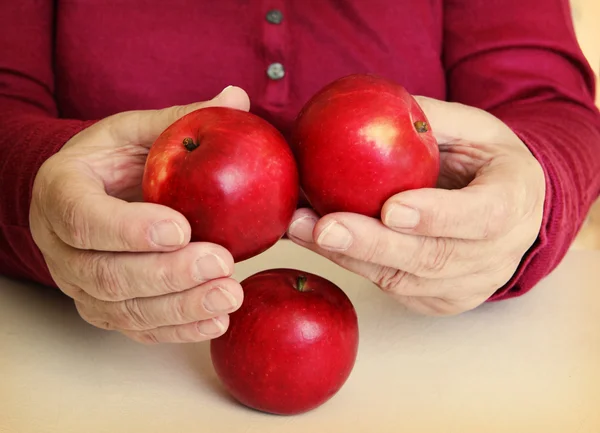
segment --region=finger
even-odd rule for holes
[[[294,242],[325,257],[338,265],[371,281],[383,291],[408,308],[421,314],[434,315],[452,315],[472,309],[486,301],[492,294],[508,280],[507,274],[476,275],[446,279],[430,279],[420,277],[395,269],[358,260],[343,254],[322,249],[316,244],[308,239],[303,240],[291,234],[290,239]],[[305,232],[309,232],[309,227],[304,227]],[[300,224],[307,223],[304,219]]]
[[[459,300],[464,296],[471,296],[474,286],[479,291],[484,292],[489,289],[490,284],[485,283],[482,276],[476,275],[466,281],[464,277],[448,278],[426,278],[417,276],[401,270],[360,260],[345,254],[324,249],[307,238],[303,239],[297,236],[298,232],[294,230],[295,234],[290,234],[290,239],[297,244],[317,253],[348,270],[366,278],[374,283],[385,292],[396,296],[411,297],[415,296],[442,297]],[[307,234],[309,230],[310,220],[298,220],[297,224],[307,225],[302,230]]]
[[[352,213],[331,213],[320,219],[313,228],[312,238],[317,245],[323,249],[343,254],[358,260],[402,270],[421,277],[436,278],[453,278],[480,270],[485,262],[475,259],[481,256],[481,249],[471,241],[443,238],[434,238],[397,233],[391,230],[375,219]],[[309,216],[297,212],[289,230],[289,235],[298,237],[299,230],[306,232],[307,228],[300,229],[301,224],[313,223]],[[299,220],[300,214],[306,218]]]
[[[56,252],[53,256],[61,259],[50,258],[48,263],[55,275],[97,299],[107,301],[122,301],[127,299],[151,297],[181,292],[205,282],[232,275],[233,258],[225,248],[214,244],[204,243],[193,243],[180,250],[168,253],[147,253],[142,255],[134,253],[114,253],[77,250],[57,243],[54,247]]]
[[[381,219],[386,226],[399,232],[434,237],[480,240],[496,239],[511,231],[520,222],[524,215],[532,212],[540,198],[538,193],[539,189],[530,182],[524,180],[519,169],[519,165],[501,158],[481,168],[474,180],[466,187],[454,190],[436,189],[423,189],[404,191],[390,198],[382,208]]]
[[[515,137],[510,128],[490,113],[480,109],[459,103],[443,101],[423,96],[414,96],[429,121],[432,131],[439,144],[449,144],[462,142],[481,143],[497,143],[499,137]]]
[[[117,302],[111,302],[98,300],[89,296],[84,300],[77,300],[76,305],[81,317],[88,322],[98,327],[108,329],[140,331],[153,329],[159,327],[185,324],[205,320],[235,311],[240,306],[243,299],[243,292],[239,283],[232,279],[223,278],[205,283],[183,292],[148,298],[135,298]]]
[[[103,183],[84,167],[73,164],[67,167],[62,167],[61,174],[53,177],[46,187],[42,198],[45,216],[52,229],[63,242],[75,248],[81,249],[103,251],[172,251],[185,245],[190,241],[191,231],[189,223],[182,214],[165,206],[149,203],[129,203],[105,194]]]
[[[121,144],[129,144],[142,145],[149,147],[165,129],[177,120],[185,115],[201,108],[216,106],[228,107],[248,111],[250,106],[249,97],[243,89],[233,86],[228,86],[218,95],[210,101],[202,102],[156,110],[131,111],[117,114],[108,119],[107,123],[112,141]]]
[[[497,287],[489,283],[473,286],[474,279],[461,277],[452,279],[430,279],[418,277],[408,273],[379,265],[361,261],[345,255],[321,249],[315,243],[306,243],[296,238],[289,239],[327,258],[345,269],[362,276],[371,281],[392,298],[410,310],[422,314],[432,316],[447,316],[459,314],[473,309],[482,304],[491,296]]]
[[[144,344],[173,343],[188,343],[205,341],[219,337],[225,333],[229,325],[229,316],[225,315],[203,321],[180,325],[161,327],[150,330],[140,331],[121,331],[121,333],[134,340]]]
[[[476,240],[495,239],[506,233],[513,227],[522,212],[516,208],[517,204],[508,196],[512,195],[505,189],[505,184],[501,183],[497,185],[480,185],[468,187],[460,190],[426,189],[405,191],[389,199],[382,208],[381,217],[383,223],[389,228],[402,233],[432,237]]]
[[[293,238],[302,241],[303,244],[308,243],[312,244],[315,242],[313,235],[314,228],[320,218],[316,212],[309,208],[299,208],[294,213],[290,224],[286,233],[289,239]]]

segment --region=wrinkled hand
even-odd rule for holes
[[[244,298],[240,285],[229,277],[233,270],[233,260],[228,251],[217,245],[206,243],[190,243],[191,228],[182,214],[163,206],[141,202],[141,180],[149,147],[163,130],[181,116],[204,106],[226,106],[249,110],[248,96],[240,88],[229,88],[211,101],[159,110],[125,112],[107,118],[82,131],[65,144],[63,148],[43,164],[35,179],[30,214],[31,232],[46,261],[53,279],[63,292],[74,299],[78,311],[83,319],[100,328],[119,331],[135,340],[146,343],[199,341],[217,337],[226,331],[229,322],[227,314],[238,308]]]
[[[380,220],[351,213],[333,213],[319,219],[310,209],[298,209],[287,234],[293,241],[323,255],[341,266],[367,278],[412,310],[431,315],[448,315],[461,313],[479,306],[511,279],[524,255],[537,238],[541,225],[545,192],[545,180],[542,168],[525,145],[505,124],[489,113],[467,106],[418,97],[418,101],[428,117],[440,148],[442,164],[438,188],[405,191],[390,198],[383,207]]]

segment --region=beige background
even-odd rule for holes
[[[323,275],[345,289],[355,306],[359,317],[361,338],[357,363],[346,385],[332,400],[312,412],[292,417],[271,416],[252,411],[232,402],[222,390],[211,366],[207,344],[143,346],[84,324],[67,298],[26,285],[0,280],[0,433],[200,433],[306,433],[310,431],[332,433],[596,433],[600,432],[600,295],[600,251],[571,251],[558,270],[525,297],[484,306],[472,312],[449,318],[434,318],[409,314],[368,282],[285,240],[263,255],[238,266],[235,278],[243,278],[266,267],[297,267]]]

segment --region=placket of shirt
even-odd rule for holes
[[[289,26],[286,21],[290,18],[287,15],[286,0],[267,0],[263,2],[263,11],[262,18],[264,23],[263,27],[264,77],[266,81],[264,88],[264,102],[265,106],[273,109],[284,106],[288,102],[290,87],[289,83],[290,77],[290,71],[287,67],[288,54],[289,48]]]

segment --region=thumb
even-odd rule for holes
[[[174,106],[158,110],[149,110],[131,111],[118,114],[106,119],[109,122],[107,126],[114,142],[120,145],[134,144],[149,147],[164,130],[178,119],[193,111],[207,107],[215,106],[228,107],[248,111],[250,107],[249,97],[243,89],[233,86],[228,86],[219,94],[209,101],[201,102],[178,106]]]
[[[480,109],[459,103],[444,101],[422,96],[414,96],[429,121],[434,136],[439,144],[455,144],[461,142],[465,142],[485,144],[495,142],[498,138],[512,133],[510,129],[501,121],[490,113]]]

